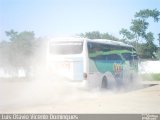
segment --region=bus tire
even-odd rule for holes
[[[105,75],[102,80],[101,87],[103,89],[107,89],[107,79]]]

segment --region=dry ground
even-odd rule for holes
[[[92,90],[86,89],[83,85],[79,86],[77,83],[69,84],[63,81],[63,85],[56,82],[50,81],[43,82],[35,81],[0,81],[0,113],[160,113],[160,82],[154,83],[153,82],[147,83],[142,83],[135,87],[128,88],[124,89],[108,90],[109,91]]]

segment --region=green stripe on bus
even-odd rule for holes
[[[133,53],[131,51],[125,50],[113,50],[111,51],[105,52],[101,51],[97,51],[93,53],[89,53],[89,57],[95,57],[101,55],[105,55],[116,54],[129,53]]]

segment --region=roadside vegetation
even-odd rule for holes
[[[147,9],[142,10],[138,11],[140,12],[136,12],[134,17],[131,22],[129,29],[123,28],[119,31],[119,33],[122,37],[123,38],[118,38],[112,35],[107,32],[105,33],[101,33],[98,31],[94,31],[78,34],[82,37],[84,37],[94,39],[108,39],[117,41],[121,41],[132,45],[135,47],[140,58],[146,59],[150,59],[154,60],[156,59],[160,59],[160,33],[153,33],[152,31],[148,31],[148,28],[150,24],[148,20],[150,17],[155,23],[159,22],[160,18],[160,12],[156,9],[151,10]],[[33,67],[31,63],[41,60],[38,58],[33,59],[33,57],[36,53],[36,51],[39,51],[40,55],[38,56],[41,56],[44,52],[39,49],[41,45],[45,45],[42,38],[36,38],[34,32],[32,31],[26,31],[18,32],[14,30],[9,30],[5,32],[7,37],[8,37],[8,40],[1,40],[0,45],[0,70],[2,69],[8,74],[13,76],[14,77],[18,77],[19,71],[22,68],[25,73],[26,77],[30,77]],[[151,75],[154,79],[158,79],[159,81],[159,74],[153,74],[155,75]],[[159,45],[155,45],[154,40],[158,41]],[[155,36],[157,36],[158,39],[155,39]],[[144,77],[146,76],[148,75],[144,75]]]
[[[143,80],[148,81],[148,80],[151,81],[160,81],[160,73],[148,73],[146,74],[141,74],[140,76]]]

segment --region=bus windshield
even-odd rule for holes
[[[133,53],[134,54],[128,53],[122,53],[123,58],[125,58],[125,60],[134,60],[132,59],[137,60],[138,58],[137,54]]]
[[[125,60],[132,60],[133,58],[131,53],[122,53],[123,58],[125,58]]]
[[[83,42],[81,41],[82,42],[78,41],[67,41],[63,42],[62,41],[58,42],[51,42],[53,43],[49,45],[49,50],[51,54],[58,54],[62,55],[71,54],[78,54],[82,53],[83,46]]]

